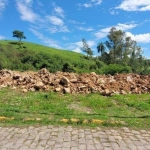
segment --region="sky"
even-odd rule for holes
[[[82,41],[83,37],[85,39],[89,46],[94,52],[94,55],[98,55],[96,46],[97,48],[98,43],[108,40],[107,36],[109,32],[112,27],[116,27],[117,30],[121,30],[125,32],[127,36],[129,36],[136,41],[138,46],[141,46],[142,50],[142,54],[147,58],[150,58],[150,0],[0,0],[0,40],[16,40],[12,35],[12,31],[17,30],[22,31],[26,37],[26,41],[40,44],[55,48],[73,51],[81,53]]]

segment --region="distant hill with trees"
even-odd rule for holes
[[[13,70],[17,70],[22,71],[31,70],[35,71],[44,68],[48,69],[51,72],[55,72],[59,71],[68,72],[84,73],[95,72],[99,74],[106,74],[127,73],[150,74],[150,60],[146,59],[141,55],[142,51],[141,47],[137,45],[136,41],[133,41],[130,37],[126,37],[124,32],[113,27],[108,34],[108,40],[104,42],[99,42],[97,46],[97,50],[100,56],[93,57],[93,52],[87,43],[85,39],[82,39],[83,45],[81,49],[86,55],[81,54],[70,51],[57,49],[40,45],[38,44],[26,42],[22,42],[21,39],[25,39],[24,33],[20,31],[16,30],[13,33],[13,37],[17,37],[19,39],[19,43],[18,41],[0,40],[0,69],[4,69],[4,68]]]

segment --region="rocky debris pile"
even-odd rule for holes
[[[71,73],[61,72],[51,73],[47,70],[44,68],[37,72],[20,72],[8,70],[1,70],[0,73],[0,88],[6,87],[10,86],[13,90],[17,88],[22,89],[23,92],[32,91],[41,91],[39,90],[48,91],[52,91],[66,93],[78,94],[81,93],[94,93],[96,92],[107,96],[115,94],[122,94],[133,93],[137,94],[146,93],[150,93],[150,75],[144,76],[145,75],[129,74],[117,74],[113,76],[109,75],[99,75],[94,72],[92,72],[89,74],[81,74]]]

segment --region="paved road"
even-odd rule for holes
[[[150,131],[141,130],[137,131],[133,130],[129,130],[128,128],[122,128],[117,130],[113,129],[106,129],[100,128],[92,129],[84,128],[84,129],[72,127],[71,126],[65,127],[46,126],[38,127],[32,127],[32,126],[27,128],[5,127],[0,127],[0,150],[150,150]]]

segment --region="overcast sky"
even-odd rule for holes
[[[94,52],[95,55],[97,55],[96,47],[99,42],[103,42],[107,40],[107,35],[110,30],[110,28],[115,27],[124,31],[127,35],[132,37],[132,39],[138,42],[138,45],[142,47],[143,51],[143,55],[150,58],[150,0],[0,0],[0,39],[4,39],[12,40],[12,31],[17,30],[23,31],[25,36],[27,37],[26,41],[40,44],[52,47],[74,51],[81,52],[80,47],[82,47],[82,38],[86,39],[87,42]]]

